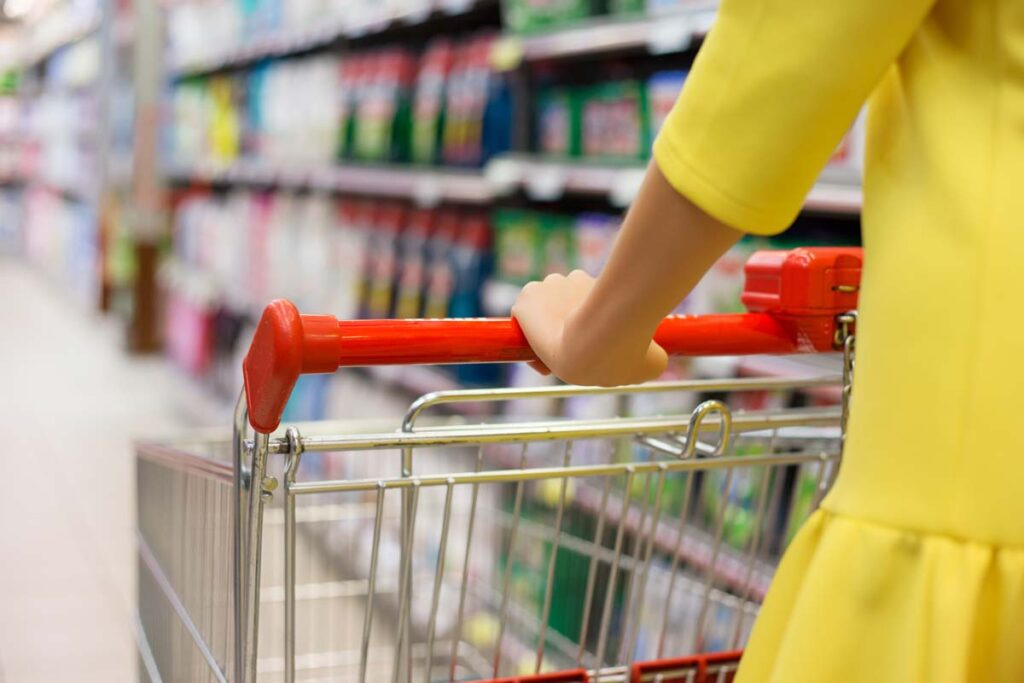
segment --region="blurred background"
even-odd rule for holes
[[[263,304],[276,297],[290,298],[304,311],[356,317],[506,316],[521,284],[575,267],[597,274],[642,177],[654,137],[683,85],[703,37],[714,24],[716,2],[694,0],[4,0],[0,28],[0,288],[5,314],[0,340],[0,423],[7,441],[0,462],[11,480],[0,506],[0,681],[136,680],[134,437],[205,427],[227,427],[241,385],[240,362]],[[722,260],[678,310],[687,313],[741,310],[742,264],[753,249],[812,244],[858,245],[863,126],[858,120],[837,150],[793,229],[777,239],[745,239]],[[301,379],[285,419],[399,414],[418,393],[443,388],[547,383],[518,366],[352,370],[344,377],[314,376]],[[804,361],[759,357],[672,364],[670,376],[775,376],[799,373],[807,361],[839,368],[836,359]]]

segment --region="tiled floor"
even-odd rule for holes
[[[136,652],[133,627],[135,605],[133,436],[161,431],[177,426],[168,372],[159,360],[128,360],[120,350],[117,328],[73,303],[64,292],[27,266],[0,258],[0,295],[3,301],[0,340],[0,470],[5,480],[0,496],[0,682],[9,683],[44,681],[102,681],[110,683],[136,680]]]

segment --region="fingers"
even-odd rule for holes
[[[649,346],[644,360],[644,369],[643,376],[638,380],[641,382],[653,380],[659,378],[667,369],[669,357],[666,351],[656,342],[652,341]]]
[[[529,283],[521,290],[512,309],[512,315],[517,321],[538,360],[530,364],[533,369],[543,375],[555,374],[561,376],[572,373],[572,366],[566,363],[564,359],[574,357],[564,351],[563,332],[567,318],[578,308],[593,287],[595,279],[582,271],[574,271],[568,275],[552,274],[545,277],[542,281]]]
[[[538,373],[543,376],[549,376],[551,373],[550,369],[540,361],[532,361],[527,363],[532,369]]]

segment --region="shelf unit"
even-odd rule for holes
[[[329,19],[317,26],[296,30],[280,30],[246,40],[242,45],[231,47],[213,56],[198,60],[186,60],[170,65],[169,72],[173,78],[183,78],[243,66],[262,59],[301,54],[327,47],[339,41],[359,39],[382,34],[398,29],[440,21],[468,13],[477,9],[496,4],[497,0],[433,0],[424,10],[407,12],[394,16],[381,16],[357,24],[343,17]]]
[[[83,16],[64,20],[63,24],[53,25],[40,35],[31,37],[16,53],[0,64],[0,70],[13,69],[31,69],[48,58],[57,50],[80,41],[98,31],[101,25],[102,15],[99,11]]]
[[[495,197],[485,176],[478,171],[394,165],[375,165],[341,164],[318,166],[275,165],[267,162],[242,160],[228,164],[206,164],[189,167],[176,167],[168,170],[168,177],[177,182],[201,182],[215,184],[264,185],[290,189],[312,189],[350,194],[408,199],[424,206],[432,206],[442,202],[453,202],[467,204],[486,204]]]
[[[614,163],[584,160],[563,160],[528,154],[511,154],[500,157],[489,164],[485,172],[497,194],[523,190],[529,198],[538,201],[554,201],[567,194],[594,195],[606,197],[613,206],[624,207],[629,205],[635,197],[645,172],[645,165],[637,163]],[[848,215],[860,213],[862,190],[858,185],[821,181],[810,191],[805,204],[805,210]]]
[[[645,163],[552,158],[528,152],[528,141],[523,137],[513,146],[517,151],[496,156],[480,169],[454,169],[396,164],[365,164],[346,161],[319,165],[285,164],[267,160],[241,159],[228,163],[201,163],[164,167],[164,178],[179,186],[262,187],[404,200],[427,209],[442,204],[478,206],[507,202],[534,202],[549,206],[572,197],[599,199],[618,210],[627,207],[635,199],[645,173]],[[568,62],[629,54],[664,55],[689,51],[709,32],[715,20],[715,3],[696,1],[685,10],[657,16],[603,16],[539,33],[525,35],[505,34],[492,51],[492,62],[497,68],[514,71],[515,87],[530,97],[528,72],[537,64],[562,60]],[[372,38],[374,43],[390,39],[401,40],[411,29],[436,26],[438,34],[448,32],[445,19],[497,4],[496,0],[433,0],[424,10],[391,17],[381,17],[355,24],[350,21],[328,19],[310,30],[281,30],[260,35],[208,58],[171,64],[165,74],[170,80],[243,67],[266,58],[303,55],[322,50],[363,50],[360,39]],[[826,174],[807,196],[805,211],[832,216],[858,216],[862,194],[859,185],[840,182]],[[484,289],[484,307],[487,314],[506,315],[519,287],[503,282],[489,282]],[[446,375],[422,375],[420,382],[404,383],[411,394],[441,387],[454,388]],[[531,114],[520,106],[516,125],[526,127]],[[744,373],[761,374],[765,368],[743,369]],[[373,371],[375,377],[384,381],[384,375]]]
[[[604,197],[613,207],[624,208],[634,200],[646,168],[639,164],[618,164],[596,161],[551,159],[529,154],[509,154],[497,157],[480,170],[414,166],[401,164],[373,165],[350,163],[316,166],[279,165],[263,161],[241,160],[227,164],[212,163],[173,167],[166,171],[167,177],[176,183],[204,183],[230,185],[259,185],[298,190],[313,189],[339,193],[405,199],[429,208],[443,202],[483,205],[520,192],[533,201],[549,202],[573,195]],[[822,181],[812,189],[805,203],[805,210],[840,215],[856,215],[860,211],[862,192],[858,185]]]
[[[497,64],[512,69],[521,61],[530,62],[545,60],[579,58],[621,52],[645,51],[651,55],[668,54],[686,51],[707,34],[714,22],[715,16],[714,2],[685,11],[653,16],[629,17],[599,17],[576,25],[527,36],[509,35],[494,56]]]

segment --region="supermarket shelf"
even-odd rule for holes
[[[269,185],[295,189],[316,189],[342,193],[410,199],[422,206],[434,206],[442,202],[485,204],[499,197],[522,191],[531,199],[537,201],[555,201],[568,194],[606,197],[613,206],[624,208],[634,200],[643,179],[645,166],[634,163],[615,164],[606,162],[570,161],[525,154],[507,154],[492,160],[482,172],[475,170],[429,168],[398,164],[366,165],[356,163],[318,166],[291,166],[246,160],[225,164],[202,164],[172,167],[167,174],[173,181],[233,184]],[[805,205],[806,210],[828,213],[854,215],[860,212],[862,193],[860,186],[824,181],[813,188]]]
[[[705,6],[662,16],[652,16],[636,19],[598,18],[578,25],[541,34],[522,37],[510,36],[501,50],[509,56],[499,55],[496,60],[502,67],[513,68],[519,61],[533,61],[579,57],[617,52],[645,50],[651,54],[667,54],[685,51],[696,41],[708,33],[715,19],[714,3],[701,3]]]
[[[244,65],[261,59],[299,54],[327,46],[339,40],[363,38],[405,26],[414,26],[436,19],[464,14],[478,8],[493,4],[493,0],[435,0],[424,10],[403,13],[395,16],[374,18],[354,26],[347,18],[337,18],[303,30],[278,31],[248,40],[243,44],[200,60],[183,61],[170,67],[171,76],[179,78],[202,74]]]
[[[87,17],[70,21],[62,27],[55,29],[36,41],[29,41],[13,64],[1,64],[0,68],[30,68],[50,57],[53,53],[62,48],[75,43],[87,37],[99,29],[101,22],[101,15],[97,13]]]
[[[407,198],[422,206],[433,206],[443,202],[475,204],[487,203],[493,199],[494,194],[486,178],[481,172],[473,170],[424,168],[405,165],[364,165],[354,164],[314,166],[284,166],[252,161],[241,161],[225,165],[201,165],[173,168],[167,173],[170,178],[179,182],[197,182],[266,185],[296,189],[317,189],[326,191],[373,196]]]
[[[615,163],[557,159],[525,154],[509,154],[500,157],[489,164],[486,170],[487,179],[498,194],[510,194],[521,188],[528,197],[537,201],[554,201],[566,194],[606,196],[614,206],[627,207],[637,195],[646,167],[638,163]],[[859,186],[831,182],[817,184],[808,196],[805,208],[809,210],[840,214],[856,214],[860,211],[862,192]]]
[[[509,194],[522,189],[529,198],[539,201],[554,201],[566,194],[597,195],[607,196],[615,206],[627,206],[636,195],[644,175],[644,166],[635,163],[615,164],[606,162],[576,161],[546,158],[542,156],[525,154],[508,154],[497,158],[488,165],[486,174],[492,186],[501,194]]]

